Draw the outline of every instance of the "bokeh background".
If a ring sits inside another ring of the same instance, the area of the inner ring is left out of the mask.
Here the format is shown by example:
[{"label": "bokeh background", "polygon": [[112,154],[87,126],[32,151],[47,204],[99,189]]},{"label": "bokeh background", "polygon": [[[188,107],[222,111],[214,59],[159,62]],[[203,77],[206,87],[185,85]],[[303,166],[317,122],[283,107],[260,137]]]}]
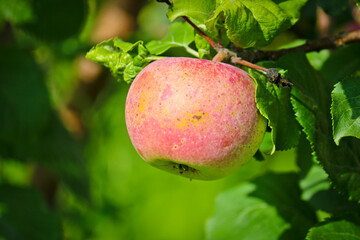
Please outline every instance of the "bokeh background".
[{"label": "bokeh background", "polygon": [[[187,179],[158,170],[145,163],[138,155],[132,146],[127,133],[124,117],[124,104],[129,85],[115,80],[106,69],[86,59],[85,54],[94,45],[109,38],[117,36],[127,41],[160,39],[166,35],[169,23],[166,17],[166,5],[154,1],[136,0],[38,0],[34,1],[18,0],[0,0],[0,239],[99,239],[103,240],[120,239],[188,240],[205,238],[206,221],[214,212],[214,202],[219,193],[268,172],[298,172],[294,150],[276,153],[260,162],[253,159],[244,167],[230,176],[220,180],[207,182]],[[289,43],[295,39],[304,38],[312,39],[329,34],[315,23],[320,23],[314,1],[309,1],[303,12],[303,19],[289,31],[278,37],[270,48]],[[359,25],[348,21],[349,11],[338,17],[344,29]],[[167,51],[167,56],[187,56],[186,52],[181,49]],[[267,136],[262,147],[265,149],[271,147]]]}]

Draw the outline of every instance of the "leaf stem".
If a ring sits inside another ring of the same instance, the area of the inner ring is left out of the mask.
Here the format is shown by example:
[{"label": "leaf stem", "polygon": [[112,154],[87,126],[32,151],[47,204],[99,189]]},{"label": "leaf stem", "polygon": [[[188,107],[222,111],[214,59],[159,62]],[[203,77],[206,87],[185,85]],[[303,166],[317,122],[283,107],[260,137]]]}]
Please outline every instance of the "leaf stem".
[{"label": "leaf stem", "polygon": [[158,60],[165,58],[167,57],[165,56],[151,56],[144,58],[147,60],[155,60],[153,61]]},{"label": "leaf stem", "polygon": [[198,58],[200,57],[198,52],[191,48],[187,46],[184,46],[187,52],[192,55]]}]

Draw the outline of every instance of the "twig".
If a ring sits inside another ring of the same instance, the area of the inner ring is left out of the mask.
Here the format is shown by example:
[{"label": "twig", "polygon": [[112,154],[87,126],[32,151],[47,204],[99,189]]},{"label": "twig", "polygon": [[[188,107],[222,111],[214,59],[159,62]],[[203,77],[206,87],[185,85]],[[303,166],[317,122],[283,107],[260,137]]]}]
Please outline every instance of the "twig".
[{"label": "twig", "polygon": [[249,50],[239,49],[235,50],[242,58],[252,62],[256,62],[264,60],[276,60],[280,57],[285,54],[294,52],[299,51],[307,52],[318,51],[325,49],[335,49],[343,46],[350,43],[360,42],[360,30],[357,30],[340,35],[334,38],[328,37],[313,41],[309,41],[306,43],[297,47],[283,49],[272,51]]}]

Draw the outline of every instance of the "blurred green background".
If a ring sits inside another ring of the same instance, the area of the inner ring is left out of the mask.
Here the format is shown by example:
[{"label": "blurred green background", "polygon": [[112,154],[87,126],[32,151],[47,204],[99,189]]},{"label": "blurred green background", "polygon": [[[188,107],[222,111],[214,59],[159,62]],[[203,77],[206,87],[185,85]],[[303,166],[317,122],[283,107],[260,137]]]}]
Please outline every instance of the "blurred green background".
[{"label": "blurred green background", "polygon": [[[111,1],[83,0],[0,0],[0,239],[152,239],[156,240],[195,239],[205,239],[205,222],[214,212],[215,197],[221,192],[268,171],[281,172],[291,172],[298,171],[295,161],[295,150],[279,152],[272,156],[267,156],[265,161],[259,162],[253,159],[244,167],[230,176],[220,180],[208,182],[185,179],[156,169],[145,163],[134,150],[127,134],[124,117],[124,104],[129,85],[114,80],[107,70],[84,58],[85,53],[95,44],[112,37],[118,36],[128,41],[160,39],[166,34],[169,23],[166,17],[166,6],[152,1],[136,0],[117,0]],[[306,20],[295,26],[294,32],[285,34],[276,40],[275,44],[283,44],[299,37],[316,37],[313,15],[310,0],[309,7],[304,9]],[[172,56],[186,56],[182,49],[166,53]],[[269,144],[265,138],[264,147]]]}]

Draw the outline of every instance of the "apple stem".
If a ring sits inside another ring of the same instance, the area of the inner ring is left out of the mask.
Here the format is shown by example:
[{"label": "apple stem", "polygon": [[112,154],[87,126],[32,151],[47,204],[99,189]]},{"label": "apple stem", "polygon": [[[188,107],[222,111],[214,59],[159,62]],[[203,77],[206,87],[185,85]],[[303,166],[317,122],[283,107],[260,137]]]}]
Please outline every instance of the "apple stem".
[{"label": "apple stem", "polygon": [[262,71],[263,71],[267,72],[265,71],[269,70],[263,67],[249,62],[242,59],[238,57],[231,57],[231,62],[235,64],[238,64],[243,65],[247,67]]}]

